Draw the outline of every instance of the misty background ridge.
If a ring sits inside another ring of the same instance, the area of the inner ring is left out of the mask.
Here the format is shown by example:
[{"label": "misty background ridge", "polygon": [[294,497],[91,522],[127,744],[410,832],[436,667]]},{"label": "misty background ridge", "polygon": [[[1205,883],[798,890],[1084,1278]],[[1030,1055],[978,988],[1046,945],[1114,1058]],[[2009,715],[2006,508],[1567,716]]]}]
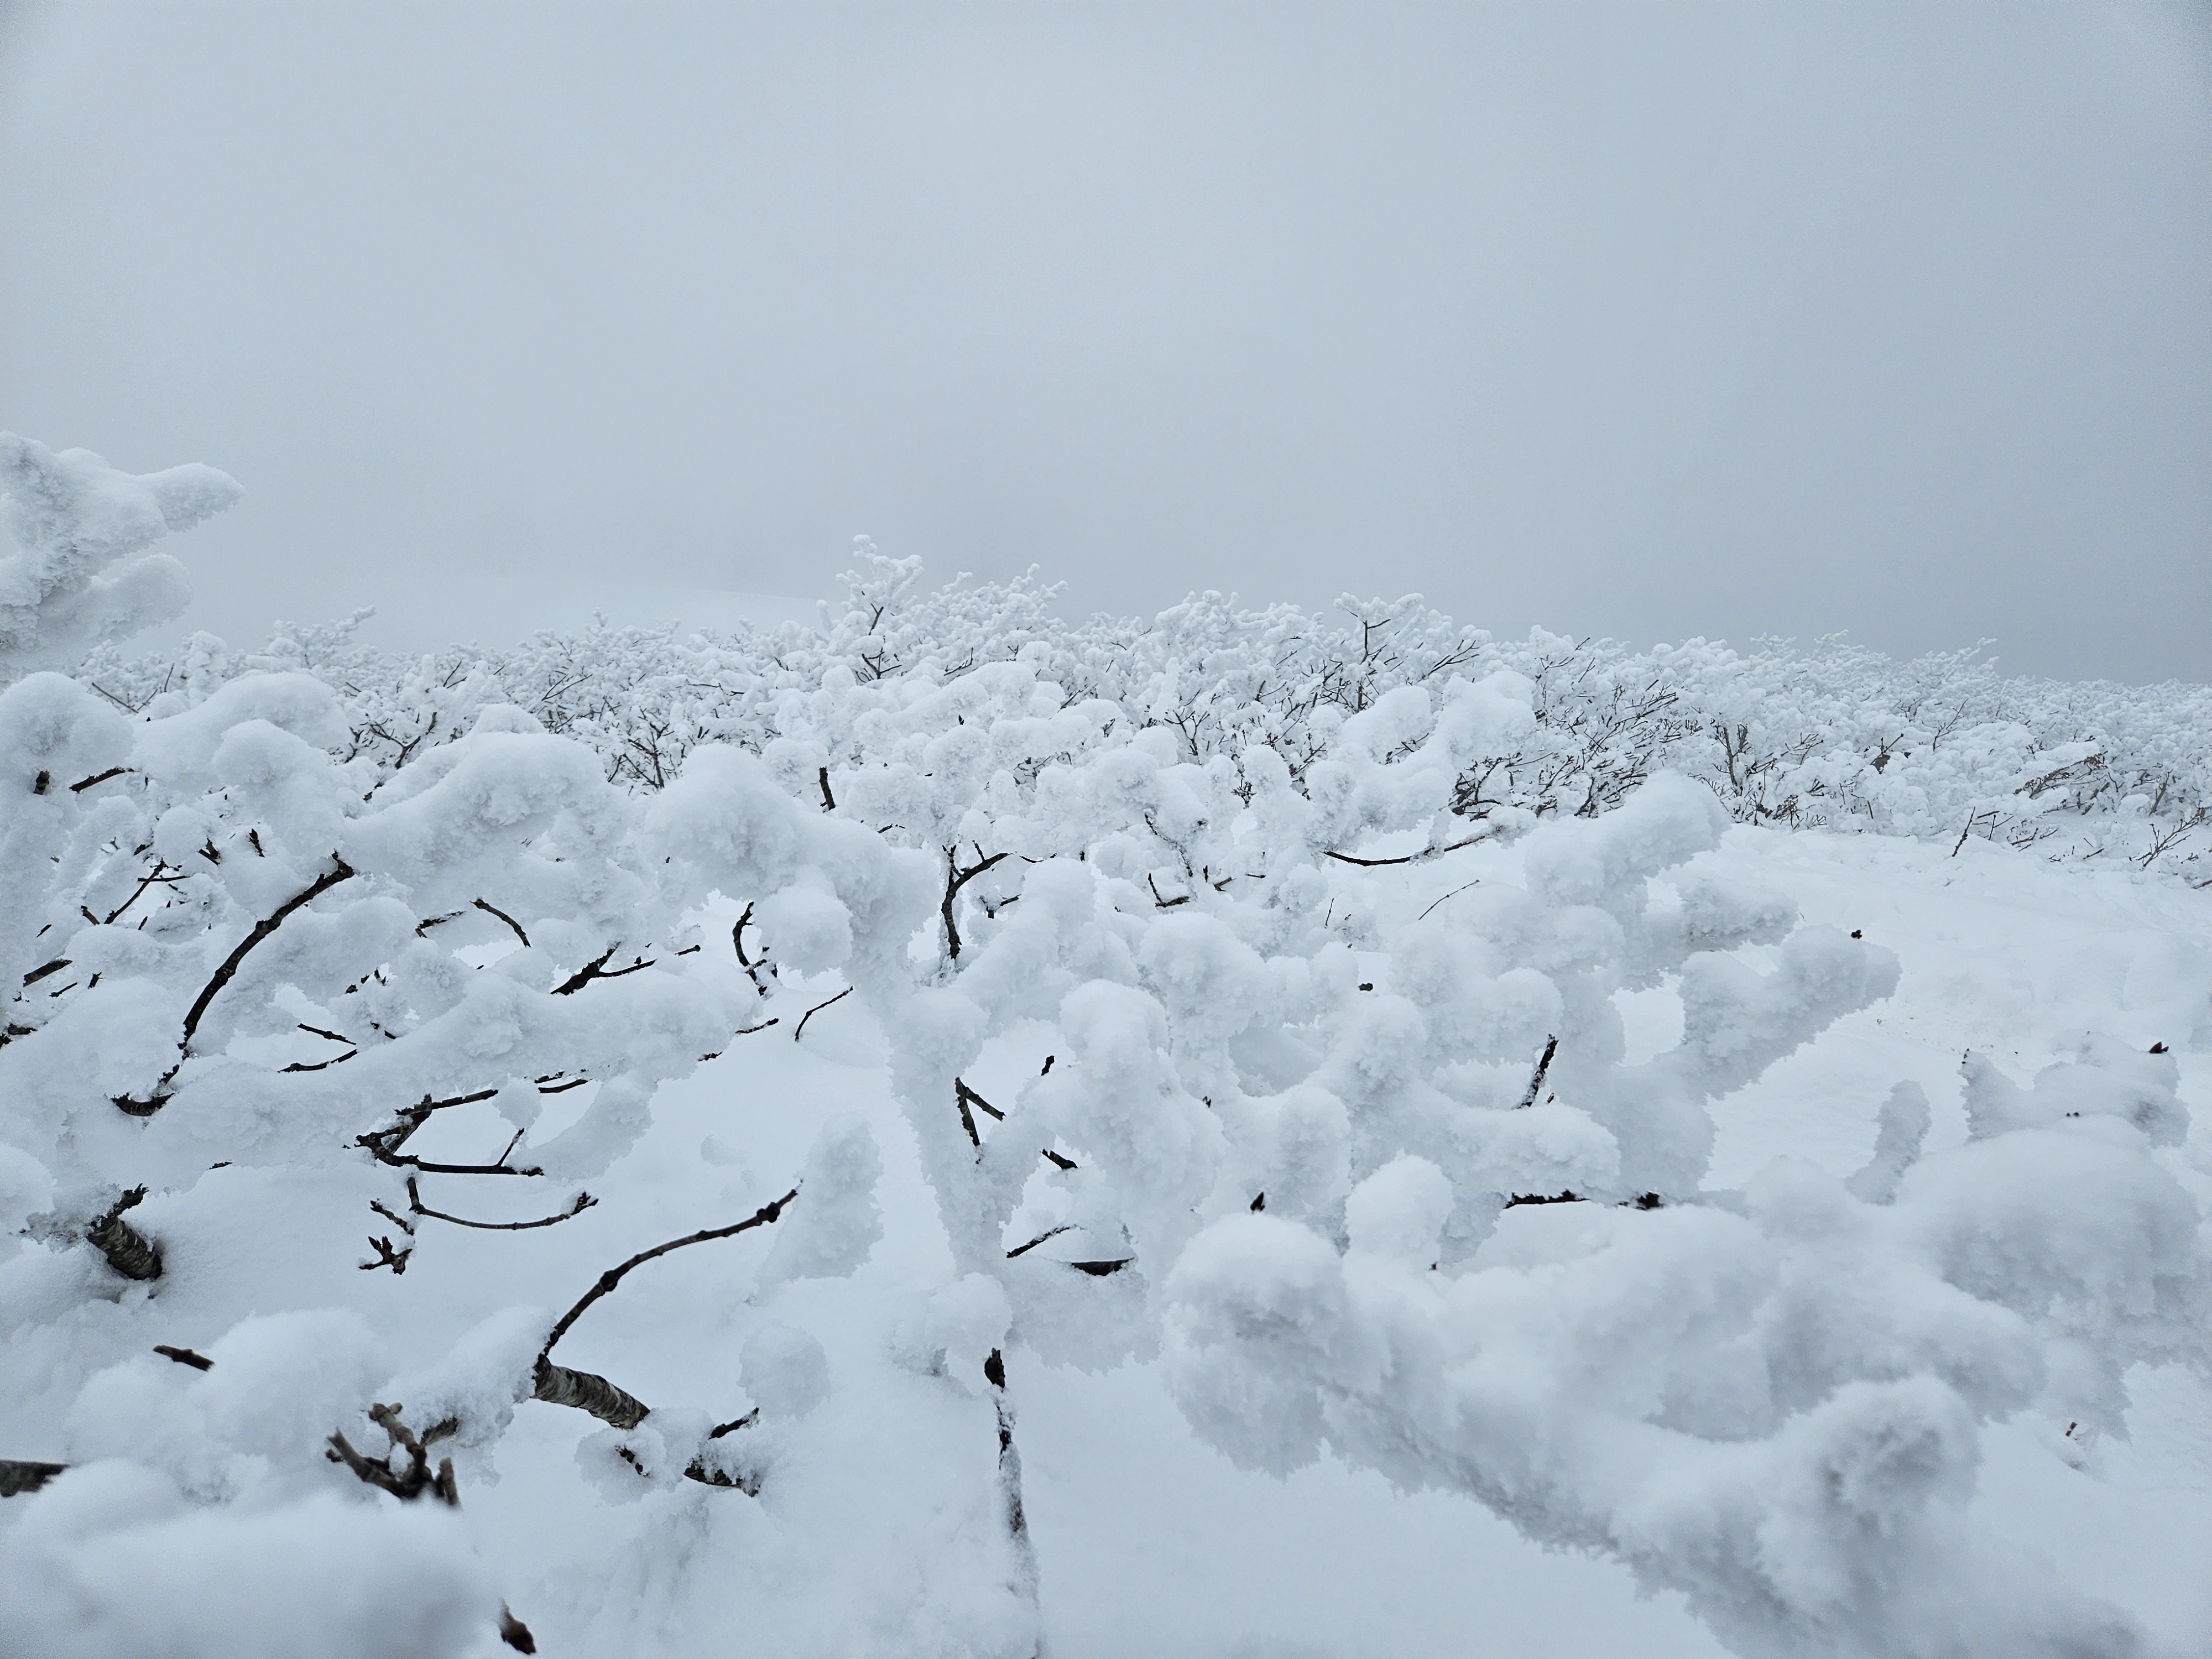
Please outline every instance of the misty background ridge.
[{"label": "misty background ridge", "polygon": [[70,8],[0,10],[0,424],[141,471],[202,459],[238,476],[249,499],[194,538],[195,625],[249,641],[269,620],[380,606],[385,631],[503,641],[608,606],[623,620],[781,620],[771,597],[830,593],[861,530],[890,552],[998,580],[1038,562],[1070,611],[1152,612],[1196,587],[1323,606],[1338,591],[1409,592],[1503,635],[1543,625],[1633,640],[1831,634],[1901,654],[1995,638],[2007,669],[2060,676],[2212,680],[2204,550],[2212,508],[2206,15],[2191,9],[1735,8],[984,9]]}]

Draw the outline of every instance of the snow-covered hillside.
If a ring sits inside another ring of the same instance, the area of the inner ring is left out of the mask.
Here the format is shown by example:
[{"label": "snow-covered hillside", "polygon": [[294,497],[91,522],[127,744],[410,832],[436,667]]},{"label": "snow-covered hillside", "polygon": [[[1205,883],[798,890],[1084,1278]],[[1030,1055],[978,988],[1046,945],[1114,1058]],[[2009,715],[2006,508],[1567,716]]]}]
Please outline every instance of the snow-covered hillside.
[{"label": "snow-covered hillside", "polygon": [[711,638],[611,629],[405,661],[301,629],[246,653],[202,636],[166,664],[83,654],[179,589],[155,544],[234,491],[204,468],[135,478],[10,439],[0,792],[0,1653],[192,1656],[1430,1654],[2189,1656],[2212,1645],[2212,889],[2191,884],[2205,797],[2202,693],[2021,686],[1965,664],[1494,644],[1405,601],[1341,627],[1202,599],[1145,625],[1057,623],[1036,587],[919,589],[910,568],[876,560],[818,629]]}]

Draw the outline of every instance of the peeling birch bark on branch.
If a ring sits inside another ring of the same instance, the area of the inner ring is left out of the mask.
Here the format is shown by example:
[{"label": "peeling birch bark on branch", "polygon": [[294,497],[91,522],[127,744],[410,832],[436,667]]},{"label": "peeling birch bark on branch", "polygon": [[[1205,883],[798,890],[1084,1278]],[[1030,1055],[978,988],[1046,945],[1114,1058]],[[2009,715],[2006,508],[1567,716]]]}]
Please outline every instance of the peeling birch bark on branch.
[{"label": "peeling birch bark on branch", "polygon": [[86,1240],[100,1250],[113,1270],[128,1279],[143,1283],[159,1278],[162,1271],[161,1252],[122,1218],[123,1212],[141,1202],[147,1194],[143,1185],[124,1194],[110,1210],[96,1219],[86,1231]]},{"label": "peeling birch bark on branch", "polygon": [[599,1375],[556,1364],[541,1356],[534,1370],[532,1398],[548,1403],[580,1409],[618,1429],[629,1430],[643,1421],[651,1411],[644,1403]]}]

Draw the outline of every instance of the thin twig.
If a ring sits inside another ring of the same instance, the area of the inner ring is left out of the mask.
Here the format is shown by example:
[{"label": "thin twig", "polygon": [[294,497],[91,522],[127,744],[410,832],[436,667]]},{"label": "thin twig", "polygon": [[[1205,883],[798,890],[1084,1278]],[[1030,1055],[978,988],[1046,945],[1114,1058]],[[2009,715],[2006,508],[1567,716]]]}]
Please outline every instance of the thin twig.
[{"label": "thin twig", "polygon": [[[553,1348],[577,1319],[592,1304],[616,1288],[628,1272],[647,1261],[684,1246],[729,1237],[775,1221],[797,1195],[797,1187],[744,1220],[726,1228],[703,1231],[642,1252],[602,1274],[597,1283],[555,1326],[532,1365],[532,1397],[542,1401],[579,1408],[620,1430],[631,1429],[650,1414],[651,1407],[603,1376],[553,1363],[550,1357]],[[732,1479],[695,1457],[684,1470],[687,1478],[712,1486],[737,1488],[756,1496],[758,1486]],[[708,1437],[718,1437],[747,1424],[749,1417],[717,1428]]]},{"label": "thin twig", "polygon": [[760,981],[759,969],[761,965],[747,956],[742,943],[742,931],[753,915],[754,905],[748,902],[732,929],[732,943],[738,962],[753,984],[757,996],[768,996],[768,988]]},{"label": "thin twig", "polygon": [[[165,860],[158,859],[153,871],[141,879],[134,891],[104,918],[101,925],[112,925],[126,912],[155,884],[173,884],[185,878],[183,871],[172,872]],[[89,910],[81,910],[90,919]]]},{"label": "thin twig", "polygon": [[389,1237],[371,1236],[367,1242],[378,1252],[378,1260],[356,1265],[362,1271],[372,1271],[379,1267],[389,1267],[396,1276],[404,1274],[413,1251],[412,1246],[395,1250]]},{"label": "thin twig", "polygon": [[594,1206],[598,1201],[587,1192],[580,1191],[568,1209],[541,1219],[500,1224],[471,1220],[431,1209],[422,1203],[417,1188],[417,1177],[410,1175],[406,1180],[410,1213],[478,1230],[495,1231],[524,1231],[550,1226],[573,1218]]},{"label": "thin twig", "polygon": [[598,1300],[612,1291],[629,1273],[639,1266],[678,1249],[723,1238],[775,1222],[799,1194],[796,1186],[781,1197],[763,1206],[747,1218],[723,1228],[705,1230],[668,1242],[634,1255],[617,1267],[604,1273],[591,1290],[557,1322],[540,1351],[539,1359],[544,1360],[580,1316]]},{"label": "thin twig", "polygon": [[1449,898],[1471,889],[1474,885],[1480,884],[1479,878],[1449,891],[1433,902],[1417,916],[1417,921],[1422,920]]},{"label": "thin twig", "polygon": [[284,1074],[317,1072],[350,1060],[357,1055],[358,1050],[350,1050],[331,1059],[313,1063],[295,1062],[280,1068]]},{"label": "thin twig", "polygon": [[190,1349],[165,1345],[155,1345],[152,1351],[175,1362],[204,1372],[212,1369],[214,1362]]},{"label": "thin twig", "polygon": [[620,947],[618,944],[610,947],[602,956],[588,963],[561,984],[554,988],[552,994],[562,995],[571,994],[599,975],[599,971]]},{"label": "thin twig", "polygon": [[[369,1132],[356,1138],[356,1142],[387,1166],[413,1169],[422,1173],[537,1176],[544,1172],[537,1166],[512,1167],[505,1161],[523,1136],[519,1129],[496,1162],[489,1164],[447,1164],[398,1152],[441,1109],[489,1099],[500,1092],[498,1089],[487,1089],[440,1102],[427,1096],[416,1105],[398,1112],[399,1121],[386,1129]],[[544,1088],[542,1079],[540,1092],[558,1092]]]},{"label": "thin twig", "polygon": [[1479,835],[1445,847],[1427,848],[1414,854],[1396,857],[1376,859],[1364,858],[1334,851],[1324,851],[1322,856],[1340,862],[1364,867],[1378,867],[1425,861],[1475,844],[1487,837]]},{"label": "thin twig", "polygon": [[373,1404],[367,1415],[384,1431],[395,1450],[404,1449],[410,1463],[404,1474],[394,1474],[387,1462],[368,1458],[355,1449],[340,1431],[330,1434],[325,1455],[329,1462],[345,1464],[361,1480],[391,1493],[404,1501],[413,1501],[427,1492],[450,1507],[458,1507],[458,1488],[451,1458],[442,1459],[434,1475],[429,1470],[427,1445],[459,1425],[441,1423],[419,1439],[400,1419],[398,1405]]},{"label": "thin twig", "polygon": [[1533,1106],[1536,1102],[1558,1048],[1559,1041],[1557,1036],[1549,1036],[1531,1080],[1515,1109],[1525,1109]]},{"label": "thin twig", "polygon": [[248,935],[231,951],[196,999],[185,1018],[179,1049],[187,1049],[205,1012],[221,989],[230,981],[248,953],[276,930],[289,915],[331,888],[352,877],[356,872],[341,856],[332,854],[333,868],[279,907],[270,916],[257,923]]},{"label": "thin twig", "polygon": [[956,1108],[972,1145],[981,1149],[980,1134],[969,1109],[971,1104],[997,1121],[1004,1121],[1006,1114],[992,1105],[959,1078],[954,1079],[956,1092]]},{"label": "thin twig", "polygon": [[473,901],[473,906],[506,924],[514,933],[525,949],[532,948],[526,932],[515,919],[479,896]]},{"label": "thin twig", "polygon": [[1008,1260],[1019,1257],[1050,1238],[1073,1229],[1073,1224],[1065,1224],[1052,1228],[1022,1245],[1006,1252]]},{"label": "thin twig", "polygon": [[815,1014],[840,1001],[851,994],[854,988],[848,985],[846,988],[823,1002],[808,1009],[801,1018],[793,1033],[793,1040],[796,1043],[803,1036],[807,1023]]}]

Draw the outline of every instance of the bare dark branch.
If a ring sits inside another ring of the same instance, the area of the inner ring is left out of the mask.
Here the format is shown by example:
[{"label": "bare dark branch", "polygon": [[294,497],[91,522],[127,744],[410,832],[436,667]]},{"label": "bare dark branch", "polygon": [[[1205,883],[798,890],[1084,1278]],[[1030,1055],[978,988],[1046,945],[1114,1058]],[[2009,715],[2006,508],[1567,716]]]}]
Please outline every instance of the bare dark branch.
[{"label": "bare dark branch", "polygon": [[605,1272],[595,1284],[556,1323],[540,1351],[540,1359],[544,1360],[579,1316],[598,1300],[612,1291],[629,1272],[648,1261],[681,1248],[730,1237],[776,1222],[785,1207],[795,1200],[799,1189],[795,1187],[781,1197],[768,1203],[745,1219],[723,1228],[705,1230],[668,1242],[634,1255],[617,1267]]},{"label": "bare dark branch", "polygon": [[763,964],[748,957],[743,947],[742,934],[744,928],[752,918],[754,906],[749,902],[732,928],[732,942],[738,962],[753,984],[757,994],[765,997],[769,989],[761,982],[760,969]]},{"label": "bare dark branch", "polygon": [[388,1237],[371,1237],[367,1242],[379,1253],[377,1261],[356,1264],[362,1271],[371,1271],[381,1267],[389,1267],[396,1276],[403,1274],[414,1250],[412,1246],[395,1250]]},{"label": "bare dark branch", "polygon": [[1010,1260],[1018,1258],[1054,1237],[1073,1230],[1073,1224],[1064,1224],[1054,1227],[1019,1246],[1007,1251],[1006,1257]]},{"label": "bare dark branch", "polygon": [[212,1369],[215,1363],[191,1349],[163,1345],[155,1345],[152,1351],[175,1362],[204,1372]]},{"label": "bare dark branch", "polygon": [[611,960],[619,945],[611,946],[599,957],[588,963],[561,984],[554,988],[551,994],[561,995],[572,994],[595,978],[601,976],[600,971],[607,961]]},{"label": "bare dark branch", "polygon": [[955,905],[959,892],[969,882],[1005,860],[1009,854],[1004,851],[982,858],[979,853],[980,862],[963,871],[958,863],[957,847],[945,848],[948,865],[947,882],[940,908],[950,956],[957,961],[961,951],[962,943],[955,918]]},{"label": "bare dark branch", "polygon": [[1004,1121],[1006,1114],[988,1103],[962,1079],[955,1077],[956,1092],[965,1103],[972,1105],[996,1121]]},{"label": "bare dark branch", "polygon": [[1333,851],[1324,851],[1322,856],[1342,863],[1365,867],[1376,867],[1423,862],[1475,844],[1488,837],[1484,835],[1478,835],[1445,847],[1433,848],[1403,856],[1375,859],[1364,858]]},{"label": "bare dark branch", "polygon": [[437,1109],[490,1098],[500,1091],[489,1089],[441,1102],[426,1097],[416,1106],[400,1111],[397,1124],[356,1137],[356,1142],[387,1166],[412,1169],[419,1173],[537,1176],[544,1172],[536,1166],[514,1166],[505,1161],[521,1138],[520,1130],[496,1162],[487,1164],[450,1164],[400,1153],[399,1149],[416,1133]]},{"label": "bare dark branch", "polygon": [[518,1222],[495,1223],[471,1220],[428,1208],[420,1201],[416,1176],[410,1176],[406,1181],[410,1214],[437,1219],[473,1229],[490,1231],[524,1231],[550,1226],[575,1217],[596,1205],[597,1201],[588,1192],[580,1191],[568,1209],[540,1219]]},{"label": "bare dark branch", "polygon": [[286,1074],[316,1072],[340,1064],[356,1057],[358,1050],[350,1050],[325,1060],[313,1063],[294,1062],[281,1068],[282,1073]]},{"label": "bare dark branch", "polygon": [[1170,899],[1163,897],[1159,892],[1153,877],[1149,872],[1146,877],[1146,883],[1154,898],[1157,907],[1162,908],[1173,908],[1191,902],[1192,896],[1187,893]]},{"label": "bare dark branch", "polygon": [[179,1048],[187,1050],[201,1020],[215,997],[229,982],[249,952],[275,932],[290,915],[356,872],[337,854],[332,854],[333,869],[322,875],[256,926],[228,955],[191,1006],[185,1019]]},{"label": "bare dark branch", "polygon": [[514,918],[480,897],[473,901],[473,907],[483,911],[505,924],[512,930],[525,949],[530,948],[530,941],[523,928]]},{"label": "bare dark branch", "polygon": [[535,1655],[537,1649],[535,1639],[528,1627],[514,1616],[503,1601],[499,1614],[498,1632],[503,1643],[525,1655]]},{"label": "bare dark branch", "polygon": [[450,1507],[458,1507],[458,1490],[451,1458],[441,1460],[434,1475],[428,1463],[427,1444],[456,1431],[457,1425],[449,1422],[433,1428],[419,1439],[401,1419],[399,1405],[374,1404],[366,1414],[385,1431],[394,1453],[404,1450],[408,1455],[404,1471],[393,1472],[388,1462],[368,1459],[353,1448],[341,1431],[331,1433],[325,1456],[331,1462],[346,1465],[362,1481],[387,1492],[404,1501],[413,1501],[428,1492]]},{"label": "bare dark branch", "polygon": [[1535,1104],[1557,1050],[1559,1041],[1556,1036],[1549,1036],[1531,1079],[1521,1099],[1516,1103],[1516,1109],[1525,1109]]},{"label": "bare dark branch", "polygon": [[52,1478],[66,1471],[68,1465],[32,1461],[0,1459],[0,1499],[40,1490]]},{"label": "bare dark branch", "polygon": [[854,988],[848,985],[846,988],[823,1002],[807,1010],[802,1016],[793,1033],[793,1040],[796,1043],[803,1036],[807,1022],[816,1014],[842,1000],[851,994]]}]

